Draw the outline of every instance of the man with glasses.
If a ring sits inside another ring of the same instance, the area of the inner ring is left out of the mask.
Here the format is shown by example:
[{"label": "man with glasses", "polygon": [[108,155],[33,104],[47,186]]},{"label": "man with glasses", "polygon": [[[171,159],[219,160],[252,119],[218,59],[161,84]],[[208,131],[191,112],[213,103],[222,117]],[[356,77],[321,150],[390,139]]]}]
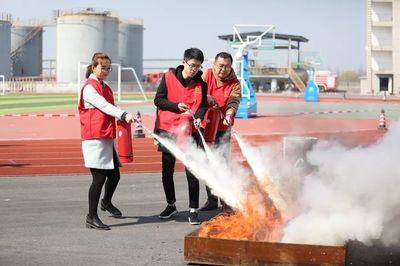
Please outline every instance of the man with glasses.
[{"label": "man with glasses", "polygon": [[[215,141],[215,145],[224,149],[225,158],[227,158],[230,151],[230,128],[233,124],[235,115],[239,105],[241,97],[241,86],[232,67],[233,58],[229,53],[221,52],[216,55],[213,67],[206,70],[202,76],[203,80],[207,83],[208,89],[207,101],[209,108],[219,108],[223,116],[218,125]],[[210,188],[206,186],[207,194],[207,202],[198,210],[203,211],[214,210],[218,208],[218,197],[212,194]],[[223,210],[228,211],[230,208],[221,200]],[[205,121],[209,112],[207,112],[202,126],[206,126]]]},{"label": "man with glasses", "polygon": [[[154,103],[157,108],[157,115],[154,132],[160,135],[179,142],[179,139],[193,136],[197,144],[201,144],[193,124],[198,129],[207,109],[207,86],[201,77],[202,73],[201,69],[204,58],[202,51],[196,48],[191,48],[184,51],[183,64],[174,69],[168,71],[162,79],[155,95]],[[166,198],[168,204],[164,211],[160,213],[159,219],[168,219],[177,213],[174,183],[173,177],[176,159],[172,153],[159,143],[158,150],[162,152],[162,178],[163,186]],[[199,204],[199,180],[186,168],[186,173],[189,190],[189,215],[188,219],[190,224],[200,224],[197,211]],[[191,124],[188,130],[181,130],[181,125],[187,123],[188,120]],[[192,115],[195,117],[193,122]]]}]

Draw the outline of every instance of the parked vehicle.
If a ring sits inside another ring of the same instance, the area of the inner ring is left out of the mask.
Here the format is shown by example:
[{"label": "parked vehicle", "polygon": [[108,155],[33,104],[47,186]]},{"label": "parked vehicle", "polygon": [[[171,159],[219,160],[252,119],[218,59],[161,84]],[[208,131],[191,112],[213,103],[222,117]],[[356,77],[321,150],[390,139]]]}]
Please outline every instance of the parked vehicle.
[{"label": "parked vehicle", "polygon": [[320,70],[316,71],[315,70],[315,75],[314,80],[320,91],[320,92],[329,91],[336,91],[337,87],[337,76],[329,71],[325,71]]}]

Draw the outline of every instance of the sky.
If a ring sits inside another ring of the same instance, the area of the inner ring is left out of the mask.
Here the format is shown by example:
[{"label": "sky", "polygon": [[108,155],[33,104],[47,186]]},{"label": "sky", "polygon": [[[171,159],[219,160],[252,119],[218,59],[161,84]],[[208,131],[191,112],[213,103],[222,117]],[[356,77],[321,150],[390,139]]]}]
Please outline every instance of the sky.
[{"label": "sky", "polygon": [[[366,0],[249,0],[245,1],[231,0],[211,0],[195,1],[173,0],[165,1],[150,0],[142,1],[132,0],[128,1],[120,0],[113,1],[91,0],[56,0],[29,1],[23,0],[0,0],[0,13],[9,13],[16,19],[26,20],[33,19],[52,19],[53,10],[59,9],[94,8],[116,10],[123,19],[142,18],[144,25],[144,59],[161,58],[181,58],[185,49],[191,47],[199,47],[204,53],[206,58],[212,58],[220,51],[231,51],[225,41],[218,39],[217,35],[232,34],[234,24],[251,24],[274,25],[276,33],[299,35],[306,37],[310,42],[301,45],[301,53],[319,55],[320,67],[334,71],[353,70],[357,71],[365,70],[366,54]],[[285,66],[288,60],[287,52],[274,50],[259,52],[257,56],[268,64],[276,66]],[[55,27],[46,27],[44,35],[43,54],[44,59],[55,59]],[[297,58],[297,53],[292,53],[293,58]]]}]

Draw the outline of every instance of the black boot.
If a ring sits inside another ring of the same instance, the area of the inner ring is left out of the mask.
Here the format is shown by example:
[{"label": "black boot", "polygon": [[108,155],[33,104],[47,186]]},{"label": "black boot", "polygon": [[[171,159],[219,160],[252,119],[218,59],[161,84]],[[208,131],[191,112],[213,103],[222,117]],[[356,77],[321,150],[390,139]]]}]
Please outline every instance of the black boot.
[{"label": "black boot", "polygon": [[101,202],[101,210],[103,211],[107,211],[113,215],[115,217],[121,217],[122,215],[121,211],[112,204],[111,202],[107,203],[104,202],[104,199],[102,199]]},{"label": "black boot", "polygon": [[208,199],[204,205],[200,208],[199,207],[198,211],[207,211],[214,210],[218,209],[218,198],[217,201]]},{"label": "black boot", "polygon": [[86,220],[86,227],[88,228],[92,228],[100,230],[110,230],[110,227],[106,225],[101,221],[97,215],[92,215],[94,216],[87,215]]},{"label": "black boot", "polygon": [[222,212],[230,213],[234,211],[231,206],[228,205],[224,202],[222,205]]}]

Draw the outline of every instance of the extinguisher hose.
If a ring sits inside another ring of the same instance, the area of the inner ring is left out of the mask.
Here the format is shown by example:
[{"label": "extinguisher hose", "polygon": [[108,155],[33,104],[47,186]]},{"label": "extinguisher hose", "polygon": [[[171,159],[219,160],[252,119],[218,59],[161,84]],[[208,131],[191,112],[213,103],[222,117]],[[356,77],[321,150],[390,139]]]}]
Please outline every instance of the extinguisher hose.
[{"label": "extinguisher hose", "polygon": [[193,111],[190,109],[188,110],[193,119],[195,128],[197,129],[201,139],[203,143],[203,145],[206,145],[206,142],[204,137],[200,129],[200,126],[195,123],[196,118],[195,117]]},{"label": "extinguisher hose", "polygon": [[138,119],[133,118],[134,123],[137,123],[141,125],[143,129],[144,129],[146,130],[148,134],[153,135],[153,132],[146,127],[141,120],[136,120]]}]

